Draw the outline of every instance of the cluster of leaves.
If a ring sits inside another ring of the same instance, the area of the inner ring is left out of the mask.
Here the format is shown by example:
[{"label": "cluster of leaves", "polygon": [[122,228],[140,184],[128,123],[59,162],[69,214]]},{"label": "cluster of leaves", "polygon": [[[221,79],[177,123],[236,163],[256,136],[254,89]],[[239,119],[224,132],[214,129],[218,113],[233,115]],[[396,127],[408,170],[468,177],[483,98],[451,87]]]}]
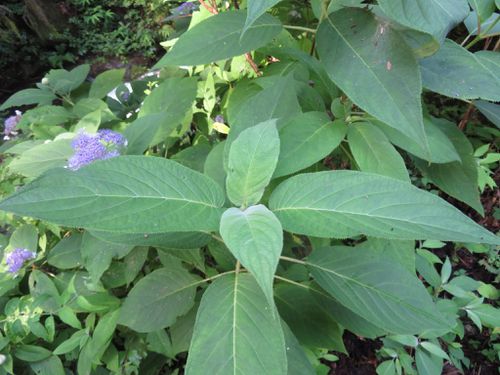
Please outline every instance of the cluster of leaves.
[{"label": "cluster of leaves", "polygon": [[[203,1],[193,14],[188,30],[163,44],[171,48],[146,79],[123,83],[124,70],[110,70],[87,83],[89,65],[50,71],[35,88],[19,91],[0,106],[0,110],[31,106],[17,122],[17,134],[0,147],[3,156],[0,206],[7,233],[1,237],[4,272],[0,281],[1,301],[0,374],[152,374],[184,372],[188,374],[326,374],[328,369],[319,359],[336,359],[329,351],[346,353],[342,335],[346,330],[366,339],[382,339],[378,374],[441,374],[445,360],[463,372],[470,364],[461,347],[467,321],[498,336],[500,310],[493,306],[499,294],[493,285],[475,280],[433,252],[442,247],[467,249],[471,252],[495,254],[499,239],[442,198],[450,195],[483,215],[479,192],[496,186],[489,174],[499,161],[492,147],[475,145],[454,122],[432,116],[421,98],[425,90],[463,101],[490,120],[479,126],[491,137],[498,137],[500,122],[500,55],[490,49],[495,21],[472,30],[463,45],[486,48],[474,53],[445,36],[468,16],[484,22],[497,15],[494,0],[486,8],[475,1],[380,0],[367,6],[362,0],[317,0],[304,9],[292,8],[293,1],[280,3],[277,18],[268,13],[278,0],[241,2]],[[122,155],[92,162],[75,171],[67,167],[74,152],[71,142],[83,132],[93,134],[106,128],[121,133],[128,141]],[[27,250],[24,267],[9,273],[6,261],[17,249]],[[434,191],[419,189],[433,184]]]}]

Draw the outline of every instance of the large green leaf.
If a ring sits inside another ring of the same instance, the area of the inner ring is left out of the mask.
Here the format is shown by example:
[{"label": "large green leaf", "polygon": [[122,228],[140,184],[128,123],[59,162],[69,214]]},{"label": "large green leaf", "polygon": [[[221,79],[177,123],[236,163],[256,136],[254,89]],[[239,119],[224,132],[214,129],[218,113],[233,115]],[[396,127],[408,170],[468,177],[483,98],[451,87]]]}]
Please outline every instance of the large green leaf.
[{"label": "large green leaf", "polygon": [[349,128],[348,136],[349,146],[354,158],[361,171],[375,173],[395,178],[404,181],[410,182],[408,172],[403,159],[387,138],[384,133],[375,126],[369,123],[357,123]]},{"label": "large green leaf", "polygon": [[282,0],[249,0],[247,4],[247,16],[243,30],[243,33],[254,24],[256,20],[260,17],[270,8]]},{"label": "large green leaf", "polygon": [[113,69],[104,72],[98,75],[92,83],[89,93],[89,97],[99,99],[104,97],[115,88],[122,83],[123,78],[125,74],[125,69]]},{"label": "large green leaf", "polygon": [[45,78],[47,79],[47,85],[50,87],[51,91],[64,95],[68,94],[80,86],[84,82],[88,75],[90,71],[90,65],[84,64],[85,65],[80,65],[74,68],[70,71],[63,69],[53,69],[49,71]]},{"label": "large green leaf", "polygon": [[474,104],[479,111],[489,120],[495,125],[499,128],[500,128],[500,105],[484,101],[475,101]]},{"label": "large green leaf", "polygon": [[495,10],[495,0],[468,0],[471,6],[477,14],[479,18],[480,21],[484,21],[488,19],[493,13]]},{"label": "large green leaf", "polygon": [[379,0],[378,3],[386,15],[401,24],[410,28],[419,30],[434,35],[438,40],[442,41],[453,27],[462,21],[469,13],[469,8],[467,0]]},{"label": "large green leaf", "polygon": [[398,263],[410,272],[410,273],[415,274],[415,241],[407,240],[390,240],[370,237],[364,242],[355,247],[366,249],[366,256],[378,257]]},{"label": "large green leaf", "polygon": [[446,328],[450,325],[439,312],[433,302],[431,297],[416,275],[410,273],[401,266],[388,260],[376,259],[364,256],[365,250],[348,247],[328,247],[315,250],[308,258],[307,265],[317,283],[343,305],[370,322],[390,332],[401,334],[410,334],[421,333],[427,330]]},{"label": "large green leaf", "polygon": [[125,233],[142,233],[146,234],[168,232],[209,231],[218,229],[224,197],[218,185],[210,178],[167,159],[138,156],[121,156],[114,158],[95,162],[76,171],[61,168],[51,170],[0,203],[0,209],[22,215],[30,216],[67,226]]},{"label": "large green leaf", "polygon": [[425,176],[446,193],[460,200],[473,208],[482,215],[484,215],[484,210],[481,203],[478,186],[478,171],[477,162],[473,154],[474,150],[471,144],[465,135],[460,131],[456,125],[445,120],[438,121],[436,118],[435,121],[439,123],[440,128],[454,144],[455,148],[459,153],[461,158],[461,162],[456,162],[441,164],[429,164],[427,161],[417,160],[416,164]]},{"label": "large green leaf", "polygon": [[249,207],[243,211],[237,208],[230,208],[222,215],[220,228],[220,232],[225,243],[233,255],[240,261],[243,266],[251,272],[262,289],[270,305],[273,305],[273,283],[274,277],[282,250],[283,244],[283,232],[281,224],[271,211],[262,205],[258,205]]},{"label": "large green leaf", "polygon": [[280,140],[275,124],[276,120],[270,120],[245,130],[241,133],[231,146],[229,153],[226,187],[227,194],[232,203],[238,206],[246,207],[258,203],[264,192],[265,187],[269,184],[277,163],[280,150]]},{"label": "large green leaf", "polygon": [[417,141],[406,134],[387,125],[379,121],[373,120],[370,122],[381,129],[392,143],[402,149],[424,160],[434,163],[447,163],[460,160],[460,157],[453,144],[442,130],[428,117],[424,117],[424,129],[429,143],[430,155],[424,147]]},{"label": "large green leaf", "polygon": [[328,311],[326,311],[317,303],[309,289],[289,284],[281,284],[275,289],[276,302],[281,317],[286,321],[288,325],[303,345],[313,348],[324,348],[341,352],[346,352],[342,338],[343,331],[336,321],[334,316]]},{"label": "large green leaf", "polygon": [[19,157],[9,164],[9,168],[12,172],[17,173],[30,178],[37,177],[48,170],[57,167],[63,167],[67,164],[67,160],[73,155],[74,151],[71,145],[71,141],[67,139],[61,139],[36,146],[22,153]]},{"label": "large green leaf", "polygon": [[315,375],[316,373],[312,365],[300,344],[286,323],[282,322],[282,326],[287,350],[287,354],[288,370],[287,375]]},{"label": "large green leaf", "polygon": [[443,95],[455,98],[466,99],[482,99],[494,101],[500,101],[500,91],[498,88],[500,85],[500,54],[490,51],[481,51],[472,53],[451,40],[447,39],[440,50],[434,55],[421,61],[422,81],[425,88]]},{"label": "large green leaf", "polygon": [[483,243],[500,244],[500,239],[474,222],[451,205],[435,195],[419,189],[407,183],[387,177],[368,173],[353,171],[329,171],[299,175],[290,178],[279,185],[272,194],[269,203],[271,209],[281,221],[284,229],[291,232],[319,237],[331,237],[344,238],[362,234],[380,238],[397,239],[429,239]]},{"label": "large green leaf", "polygon": [[267,300],[256,282],[250,274],[236,274],[223,276],[210,285],[203,295],[197,316],[186,367],[186,375],[209,374],[231,375],[236,374],[264,374],[287,375],[287,364],[284,337],[279,318],[273,311],[276,307],[268,305]]},{"label": "large green leaf", "polygon": [[[211,17],[201,22],[183,34],[171,50],[156,64],[155,69],[168,65],[202,65],[244,54],[265,45],[281,32],[282,27],[279,21],[266,13],[255,20],[253,24],[247,28],[245,33],[241,36],[246,20],[246,13],[243,9],[236,11],[227,11]],[[207,35],[212,36],[207,39]]]},{"label": "large green leaf", "polygon": [[129,293],[122,306],[120,312],[119,323],[127,326],[138,332],[153,332],[165,327],[170,326],[175,323],[177,317],[184,315],[194,306],[194,300],[196,288],[200,283],[200,278],[195,275],[191,274],[185,269],[172,263],[167,267],[158,269],[147,275],[138,282]]},{"label": "large green leaf", "polygon": [[211,238],[209,234],[200,232],[178,232],[156,233],[121,233],[105,231],[98,231],[94,230],[90,233],[96,237],[113,243],[137,246],[146,246],[161,247],[181,249],[190,249],[202,247],[208,243]]},{"label": "large green leaf", "polygon": [[47,260],[49,264],[60,269],[68,269],[75,268],[83,264],[81,255],[81,251],[82,235],[79,233],[74,233],[69,237],[65,237],[54,246],[50,251],[47,256]]},{"label": "large green leaf", "polygon": [[293,173],[306,168],[325,157],[337,147],[343,139],[347,131],[347,127],[343,121],[339,120],[332,122],[328,116],[324,113],[318,112],[308,112],[297,116],[287,122],[279,129],[280,141],[280,153],[277,165],[273,177],[278,177]]},{"label": "large green leaf", "polygon": [[427,149],[427,142],[424,130],[420,94],[422,89],[420,75],[417,62],[411,50],[405,43],[398,31],[391,29],[387,23],[377,20],[373,14],[365,10],[352,8],[336,11],[321,23],[317,36],[317,47],[320,58],[330,77],[347,95],[357,105],[388,125],[404,132],[415,139]]},{"label": "large green leaf", "polygon": [[286,77],[277,77],[273,84],[265,88],[244,101],[238,110],[234,110],[233,121],[230,123],[231,127],[225,144],[224,157],[224,164],[226,168],[231,144],[244,130],[263,122],[273,119],[277,119],[278,126],[301,112],[295,89],[295,81],[289,76]]},{"label": "large green leaf", "polygon": [[26,89],[17,92],[11,96],[0,106],[0,111],[12,107],[17,107],[25,105],[36,104],[51,104],[54,99],[56,99],[56,95],[52,92],[47,90],[35,89]]}]

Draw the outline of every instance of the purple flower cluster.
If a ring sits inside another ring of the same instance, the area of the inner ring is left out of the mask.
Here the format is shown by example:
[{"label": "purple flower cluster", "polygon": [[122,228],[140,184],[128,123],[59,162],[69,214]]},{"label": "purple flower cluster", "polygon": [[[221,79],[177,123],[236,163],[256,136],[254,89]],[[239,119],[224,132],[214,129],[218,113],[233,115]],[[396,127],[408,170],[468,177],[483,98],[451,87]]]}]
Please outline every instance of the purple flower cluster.
[{"label": "purple flower cluster", "polygon": [[16,130],[15,129],[22,117],[22,112],[18,110],[16,110],[14,115],[7,118],[4,122],[4,130],[3,132],[4,136],[4,140],[9,140],[11,136],[14,136],[18,134]]},{"label": "purple flower cluster", "polygon": [[176,12],[182,15],[191,14],[193,11],[197,9],[197,4],[196,4],[192,2],[185,2],[180,5],[180,6],[176,8]]},{"label": "purple flower cluster", "polygon": [[225,120],[223,116],[221,115],[217,115],[214,120],[215,120],[215,122],[224,124],[225,122]]},{"label": "purple flower cluster", "polygon": [[6,257],[6,263],[8,266],[8,272],[12,273],[16,273],[20,270],[23,265],[25,261],[36,258],[36,253],[35,253],[23,248],[17,248],[9,253]]},{"label": "purple flower cluster", "polygon": [[100,130],[95,134],[91,134],[82,132],[77,135],[72,142],[72,147],[75,151],[75,153],[68,161],[68,169],[76,170],[94,161],[108,159],[114,157],[119,156],[121,149],[127,145],[127,140],[119,133],[106,129]]}]

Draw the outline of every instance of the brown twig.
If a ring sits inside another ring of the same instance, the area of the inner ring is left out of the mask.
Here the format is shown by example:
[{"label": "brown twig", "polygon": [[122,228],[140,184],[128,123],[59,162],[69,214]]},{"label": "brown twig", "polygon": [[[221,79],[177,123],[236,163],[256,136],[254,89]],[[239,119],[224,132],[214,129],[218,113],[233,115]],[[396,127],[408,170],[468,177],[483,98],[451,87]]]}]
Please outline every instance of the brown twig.
[{"label": "brown twig", "polygon": [[199,0],[199,3],[211,13],[214,14],[218,14],[218,10],[215,8],[209,5],[203,0]]},{"label": "brown twig", "polygon": [[247,61],[250,65],[254,71],[258,76],[261,76],[262,74],[259,69],[257,65],[253,59],[250,53],[246,53],[245,56]]},{"label": "brown twig", "polygon": [[470,103],[467,110],[464,115],[458,126],[460,130],[464,130],[466,125],[475,109],[474,104],[472,103]]}]

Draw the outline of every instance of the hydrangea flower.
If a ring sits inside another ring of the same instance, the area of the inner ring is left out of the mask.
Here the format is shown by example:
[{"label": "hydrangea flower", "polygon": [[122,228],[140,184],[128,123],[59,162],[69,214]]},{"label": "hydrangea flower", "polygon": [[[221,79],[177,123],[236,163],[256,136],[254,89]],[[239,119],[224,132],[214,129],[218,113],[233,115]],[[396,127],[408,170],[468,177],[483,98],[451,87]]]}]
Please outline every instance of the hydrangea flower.
[{"label": "hydrangea flower", "polygon": [[127,145],[127,141],[123,135],[108,129],[100,130],[95,134],[91,134],[82,132],[77,135],[72,142],[71,146],[75,150],[75,154],[68,160],[68,168],[75,170],[94,161],[108,159],[114,157],[119,156],[121,149]]},{"label": "hydrangea flower", "polygon": [[12,273],[16,273],[20,270],[23,265],[25,261],[36,258],[36,253],[35,253],[23,248],[17,248],[9,253],[6,257],[6,263],[8,266],[8,272]]},{"label": "hydrangea flower", "polygon": [[190,14],[195,10],[197,9],[197,4],[196,4],[192,2],[185,2],[175,9],[180,15]]},{"label": "hydrangea flower", "polygon": [[14,115],[7,118],[4,122],[4,130],[3,132],[4,136],[3,140],[8,140],[13,136],[17,135],[18,133],[15,129],[22,117],[22,112],[18,110],[16,110]]}]

